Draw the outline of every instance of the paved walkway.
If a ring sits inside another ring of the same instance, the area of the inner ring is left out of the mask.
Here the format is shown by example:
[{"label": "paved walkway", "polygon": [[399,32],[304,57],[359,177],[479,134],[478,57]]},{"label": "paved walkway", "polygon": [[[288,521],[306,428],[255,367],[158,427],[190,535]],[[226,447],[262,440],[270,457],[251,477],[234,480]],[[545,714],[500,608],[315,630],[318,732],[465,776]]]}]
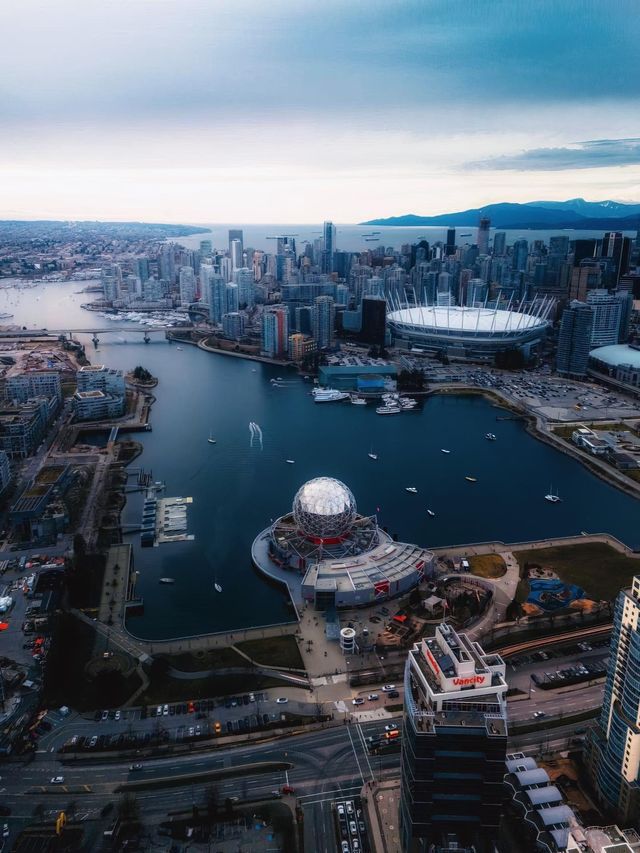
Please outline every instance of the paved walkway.
[{"label": "paved walkway", "polygon": [[402,853],[399,832],[399,815],[400,783],[399,779],[380,783],[375,782],[365,785],[362,791],[362,797],[366,804],[368,823],[371,833],[372,849],[379,853]]}]

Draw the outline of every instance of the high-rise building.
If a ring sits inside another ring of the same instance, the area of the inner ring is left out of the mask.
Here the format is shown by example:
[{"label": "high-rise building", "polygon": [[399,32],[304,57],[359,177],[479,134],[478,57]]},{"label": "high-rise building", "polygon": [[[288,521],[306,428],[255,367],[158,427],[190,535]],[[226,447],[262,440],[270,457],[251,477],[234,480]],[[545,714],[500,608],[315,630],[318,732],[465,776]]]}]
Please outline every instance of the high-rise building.
[{"label": "high-rise building", "polygon": [[149,260],[145,257],[137,258],[136,267],[137,274],[143,284],[150,277],[149,268]]},{"label": "high-rise building", "polygon": [[233,313],[238,311],[240,306],[239,297],[239,288],[237,284],[229,282],[225,286],[225,313]]},{"label": "high-rise building", "polygon": [[313,332],[313,326],[314,308],[310,306],[300,306],[295,308],[294,316],[295,330],[306,335],[311,335]]},{"label": "high-rise building", "polygon": [[320,296],[315,299],[314,305],[313,324],[313,336],[319,350],[331,347],[333,342],[335,322],[335,306],[333,298],[329,296]]},{"label": "high-rise building", "polygon": [[528,240],[519,237],[513,244],[512,269],[515,271],[526,271],[529,252]]},{"label": "high-rise building", "polygon": [[105,300],[112,303],[116,301],[121,297],[122,285],[122,274],[120,264],[113,264],[105,267],[101,271],[101,281]]},{"label": "high-rise building", "polygon": [[614,812],[620,821],[637,823],[640,813],[640,576],[634,576],[631,589],[621,591],[616,601],[607,676],[598,727],[590,731],[586,746],[586,759],[600,803],[608,810]]},{"label": "high-rise building", "polygon": [[209,257],[213,254],[213,249],[212,240],[208,239],[200,240],[199,249],[201,257]]},{"label": "high-rise building", "polygon": [[480,220],[477,235],[477,246],[479,254],[484,255],[488,254],[489,247],[490,225],[490,219],[487,217],[481,217]]},{"label": "high-rise building", "polygon": [[325,221],[323,227],[323,242],[322,263],[321,267],[323,273],[330,274],[333,270],[333,255],[335,248],[335,237],[336,229],[332,222]]},{"label": "high-rise building", "polygon": [[262,351],[268,356],[272,358],[281,358],[287,355],[289,336],[288,324],[288,309],[284,306],[274,306],[265,308],[262,318]]},{"label": "high-rise building", "polygon": [[240,263],[236,266],[240,267],[243,266],[242,259],[244,249],[243,246],[243,229],[229,229],[228,236],[229,258],[233,257],[232,245],[233,241],[239,241],[239,257]]},{"label": "high-rise building", "polygon": [[363,342],[378,346],[383,346],[385,341],[386,327],[386,301],[383,297],[377,296],[367,296],[363,298],[361,306],[361,329],[360,336]]},{"label": "high-rise building", "polygon": [[494,233],[493,244],[493,255],[499,257],[504,256],[506,252],[506,232],[502,231],[497,231]]},{"label": "high-rise building", "polygon": [[289,336],[289,354],[292,361],[297,362],[301,362],[316,351],[316,342],[310,337],[301,333],[296,333]]},{"label": "high-rise building", "polygon": [[484,280],[480,278],[474,278],[469,280],[466,291],[466,305],[472,307],[476,307],[484,304],[488,294],[488,286]]},{"label": "high-rise building", "polygon": [[621,322],[623,303],[623,297],[617,294],[610,294],[606,289],[592,289],[587,294],[587,303],[592,309],[594,316],[591,338],[591,348],[617,344],[620,338]]},{"label": "high-rise building", "polygon": [[226,298],[226,284],[224,278],[219,274],[214,272],[213,267],[208,265],[202,265],[201,270],[205,270],[205,283],[201,284],[205,300],[209,306],[211,323],[221,324],[223,314],[227,313]]},{"label": "high-rise building", "polygon": [[572,274],[570,286],[570,299],[584,301],[586,300],[587,292],[592,289],[596,289],[602,287],[602,267],[597,262],[584,260],[580,264],[572,269]]},{"label": "high-rise building", "polygon": [[481,646],[445,623],[436,627],[435,636],[415,644],[406,661],[404,684],[404,719],[402,737],[400,816],[400,839],[404,853],[423,853],[445,847],[452,850],[454,839],[458,850],[493,850],[505,798],[503,782],[507,741],[506,697],[507,689],[505,663],[498,654],[485,654]]},{"label": "high-rise building", "polygon": [[243,306],[253,306],[255,299],[255,283],[253,269],[246,267],[242,267],[234,270],[233,275],[233,281],[238,287],[238,292],[239,304]]},{"label": "high-rise building", "polygon": [[222,318],[222,325],[223,333],[225,336],[238,341],[245,333],[245,318],[243,314],[239,312],[230,312],[224,314]]},{"label": "high-rise building", "polygon": [[563,311],[558,339],[557,357],[556,366],[559,373],[566,376],[579,378],[586,375],[591,344],[594,316],[594,312],[588,304],[575,300]]},{"label": "high-rise building", "polygon": [[454,255],[456,252],[456,229],[454,228],[447,229],[445,249],[445,255],[448,256]]},{"label": "high-rise building", "polygon": [[4,492],[8,486],[11,480],[11,476],[10,461],[8,455],[5,450],[0,450],[0,494]]},{"label": "high-rise building", "polygon": [[244,266],[243,255],[243,249],[242,242],[239,240],[235,239],[231,241],[230,248],[230,257],[232,272]]},{"label": "high-rise building", "polygon": [[613,286],[616,285],[621,275],[625,275],[628,270],[631,247],[631,240],[620,232],[606,232],[603,239],[601,253],[601,257],[606,258],[611,258],[613,261],[613,280],[609,283]]},{"label": "high-rise building", "polygon": [[196,301],[196,280],[194,270],[189,266],[182,266],[179,272],[179,281],[180,303],[182,307],[187,307]]}]

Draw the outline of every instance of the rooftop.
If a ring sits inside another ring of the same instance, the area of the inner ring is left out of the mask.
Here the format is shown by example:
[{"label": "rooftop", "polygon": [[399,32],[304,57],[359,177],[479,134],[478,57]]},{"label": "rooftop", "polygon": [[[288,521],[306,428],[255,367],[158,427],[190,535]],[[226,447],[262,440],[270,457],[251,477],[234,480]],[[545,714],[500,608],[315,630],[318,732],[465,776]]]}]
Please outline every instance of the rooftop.
[{"label": "rooftop", "polygon": [[475,308],[459,306],[439,307],[430,306],[401,309],[388,313],[388,321],[423,328],[474,333],[515,333],[536,328],[544,329],[549,323],[542,318],[529,314],[497,309]]},{"label": "rooftop", "polygon": [[640,348],[635,348],[626,344],[619,344],[600,347],[595,349],[590,352],[589,356],[610,366],[629,365],[636,369],[640,369]]}]

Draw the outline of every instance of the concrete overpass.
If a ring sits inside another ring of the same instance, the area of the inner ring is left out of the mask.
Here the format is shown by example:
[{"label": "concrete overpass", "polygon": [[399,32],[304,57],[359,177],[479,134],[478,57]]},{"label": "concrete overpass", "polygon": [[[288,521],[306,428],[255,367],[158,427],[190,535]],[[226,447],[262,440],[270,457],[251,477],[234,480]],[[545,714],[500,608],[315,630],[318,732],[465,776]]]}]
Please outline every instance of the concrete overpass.
[{"label": "concrete overpass", "polygon": [[0,332],[0,339],[27,339],[65,336],[71,341],[78,335],[91,335],[95,345],[99,342],[99,335],[112,334],[127,334],[142,335],[145,343],[149,342],[151,334],[166,334],[169,328],[189,330],[194,328],[193,324],[176,327],[151,327],[147,326],[137,327],[128,326],[92,327],[77,329],[20,329],[11,331],[5,330]]}]

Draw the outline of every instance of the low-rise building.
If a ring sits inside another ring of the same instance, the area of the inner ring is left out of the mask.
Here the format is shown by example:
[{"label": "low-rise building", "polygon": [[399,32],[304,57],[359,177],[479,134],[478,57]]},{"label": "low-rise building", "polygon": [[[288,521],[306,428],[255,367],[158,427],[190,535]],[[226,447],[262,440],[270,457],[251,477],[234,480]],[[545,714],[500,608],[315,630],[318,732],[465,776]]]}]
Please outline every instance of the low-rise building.
[{"label": "low-rise building", "polygon": [[77,391],[73,397],[75,417],[80,421],[94,421],[121,417],[125,410],[125,396],[107,393],[100,390],[92,390],[90,391]]},{"label": "low-rise building", "polygon": [[76,375],[77,383],[77,391],[84,392],[98,390],[108,394],[125,395],[126,389],[124,376],[121,370],[108,368],[103,365],[87,365],[82,367],[78,370]]},{"label": "low-rise building", "polygon": [[597,433],[586,427],[582,426],[572,432],[572,439],[573,443],[595,456],[603,456],[607,455],[611,447],[610,443],[597,435]]}]

